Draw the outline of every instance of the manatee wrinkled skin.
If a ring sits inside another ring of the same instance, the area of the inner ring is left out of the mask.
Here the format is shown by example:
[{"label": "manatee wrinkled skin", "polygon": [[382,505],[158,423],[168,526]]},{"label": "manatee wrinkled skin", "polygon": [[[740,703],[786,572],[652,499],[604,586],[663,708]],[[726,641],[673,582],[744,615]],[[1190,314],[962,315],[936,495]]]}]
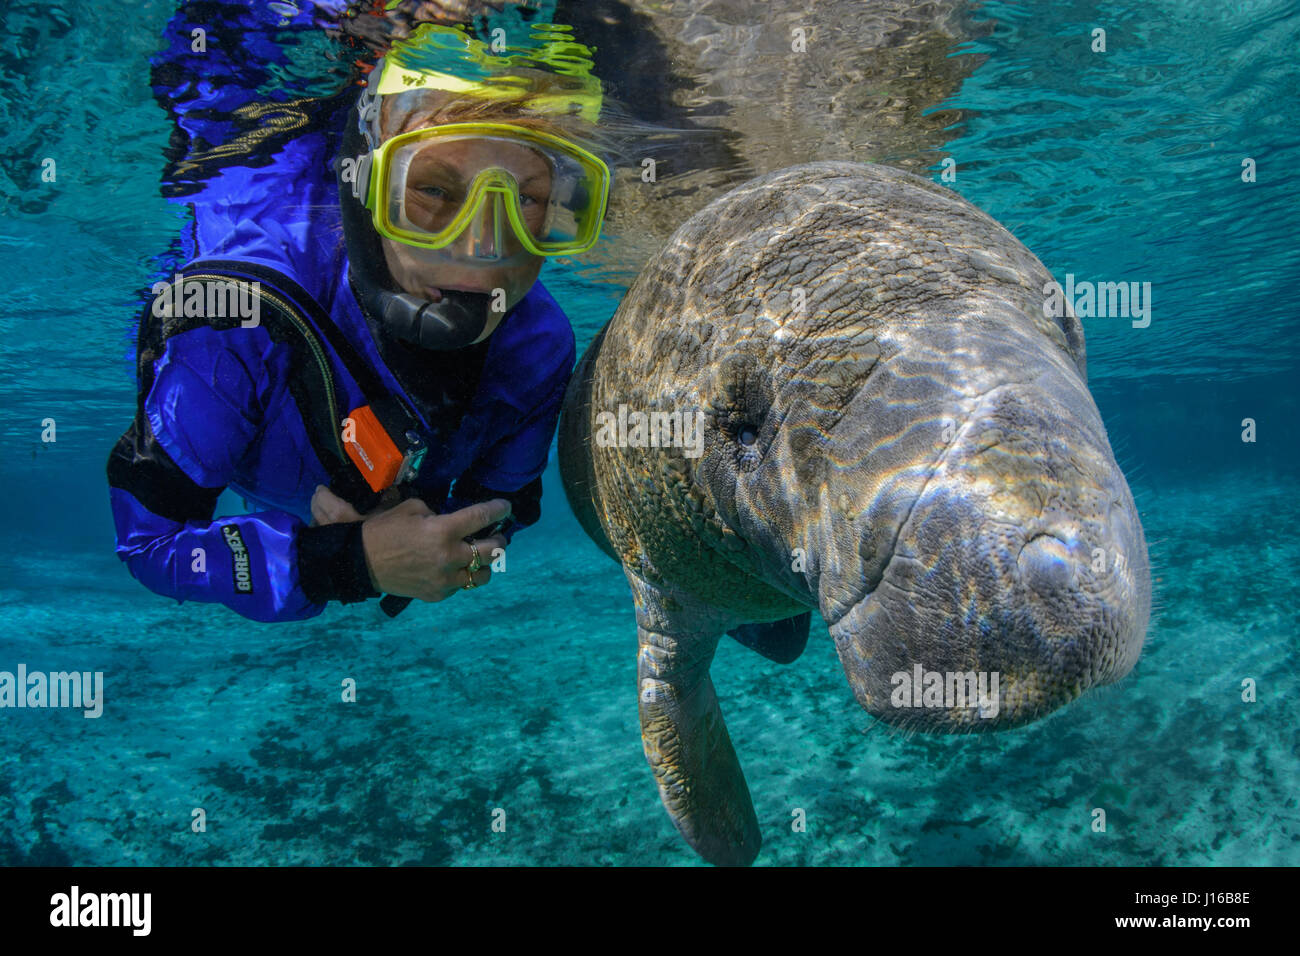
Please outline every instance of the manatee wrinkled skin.
[{"label": "manatee wrinkled skin", "polygon": [[[687,221],[646,267],[574,372],[560,423],[560,465],[569,501],[588,535],[623,565],[634,595],[639,639],[638,681],[643,743],[665,806],[687,841],[711,863],[750,864],[761,844],[754,808],[707,672],[718,641],[728,632],[774,659],[797,657],[811,609],[825,618],[853,693],[867,712],[893,724],[934,732],[983,731],[1022,725],[1128,673],[1139,655],[1150,613],[1148,555],[1136,508],[1086,384],[1083,332],[1075,316],[1044,317],[1046,268],[994,220],[940,185],[886,167],[827,161],[770,173],[733,190]],[[599,413],[618,414],[620,404],[642,412],[703,412],[702,455],[681,447],[608,447]],[[927,703],[897,699],[898,679],[921,671],[998,676],[994,707],[959,697]]]}]

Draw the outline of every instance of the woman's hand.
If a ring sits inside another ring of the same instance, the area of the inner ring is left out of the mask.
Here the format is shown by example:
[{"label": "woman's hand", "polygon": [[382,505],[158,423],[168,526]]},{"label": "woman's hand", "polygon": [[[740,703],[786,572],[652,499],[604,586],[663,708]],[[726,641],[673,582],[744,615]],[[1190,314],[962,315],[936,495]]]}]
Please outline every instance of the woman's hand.
[{"label": "woman's hand", "polygon": [[[445,599],[469,582],[468,568],[474,552],[463,538],[511,515],[511,503],[501,498],[473,505],[448,515],[437,515],[418,497],[391,504],[381,504],[364,515],[323,485],[317,485],[310,507],[314,525],[364,521],[362,535],[372,587],[382,592],[434,602]],[[475,540],[482,566],[472,577],[478,587],[489,582],[494,549],[507,547],[503,534]]]},{"label": "woman's hand", "polygon": [[[365,518],[362,528],[362,536],[372,587],[385,593],[411,597],[430,602],[442,601],[470,582],[468,568],[475,552],[464,538],[509,516],[512,505],[502,498],[478,503],[447,515],[434,514],[420,498],[410,498],[391,508]],[[507,547],[503,534],[474,540],[482,565],[473,575],[474,585],[481,586],[490,581],[494,549]]]}]

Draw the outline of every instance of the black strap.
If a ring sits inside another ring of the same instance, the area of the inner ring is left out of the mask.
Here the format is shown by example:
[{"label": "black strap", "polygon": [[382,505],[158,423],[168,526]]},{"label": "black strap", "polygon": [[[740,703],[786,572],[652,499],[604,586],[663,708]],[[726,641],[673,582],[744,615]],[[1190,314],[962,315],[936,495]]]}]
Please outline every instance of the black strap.
[{"label": "black strap", "polygon": [[[273,341],[288,345],[290,349],[290,370],[288,387],[302,416],[312,448],[330,475],[331,487],[337,486],[337,493],[351,502],[361,487],[370,492],[338,440],[338,411],[323,399],[330,391],[333,376],[328,364],[323,369],[309,354],[307,344],[303,339],[304,326],[309,335],[311,324],[302,315],[284,316],[272,300],[262,297],[266,318],[263,324]],[[137,385],[140,404],[152,387],[155,362],[163,355],[169,339],[201,324],[220,330],[235,328],[243,323],[239,316],[185,316],[182,303],[160,315],[155,314],[155,300],[146,302],[142,310],[137,333]]]},{"label": "black strap", "polygon": [[[402,448],[408,430],[421,435],[422,428],[414,412],[399,396],[389,391],[373,368],[362,358],[318,302],[293,279],[270,267],[240,260],[200,259],[186,265],[182,272],[207,272],[245,281],[258,281],[276,289],[327,341],[363,393],[364,399],[394,442]],[[313,428],[310,421],[319,414],[322,399],[305,392],[302,375],[291,376],[290,389],[308,426],[309,439],[331,476],[331,489],[361,511],[368,511],[377,503],[380,493],[373,491],[363,479],[350,458],[339,459],[335,444],[325,442],[319,432],[319,423]],[[330,427],[337,431],[341,418],[337,410],[329,409]]]},{"label": "black strap", "polygon": [[257,280],[277,288],[304,314],[327,340],[368,400],[374,400],[389,394],[378,375],[358,354],[319,303],[294,280],[280,272],[257,263],[234,260],[204,259],[189,263],[182,272],[199,269],[229,275],[233,278]]}]

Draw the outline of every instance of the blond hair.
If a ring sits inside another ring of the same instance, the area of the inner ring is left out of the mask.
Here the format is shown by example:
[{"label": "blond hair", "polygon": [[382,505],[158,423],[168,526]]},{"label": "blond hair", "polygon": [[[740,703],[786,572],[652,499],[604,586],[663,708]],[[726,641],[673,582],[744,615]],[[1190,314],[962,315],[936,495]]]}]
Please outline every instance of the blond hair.
[{"label": "blond hair", "polygon": [[434,90],[404,91],[383,97],[381,104],[381,129],[384,140],[409,130],[456,123],[488,122],[509,124],[560,136],[596,154],[611,158],[619,151],[613,139],[600,127],[575,114],[558,112],[541,106],[568,89],[562,77],[529,70],[531,87],[516,94],[485,96]]}]

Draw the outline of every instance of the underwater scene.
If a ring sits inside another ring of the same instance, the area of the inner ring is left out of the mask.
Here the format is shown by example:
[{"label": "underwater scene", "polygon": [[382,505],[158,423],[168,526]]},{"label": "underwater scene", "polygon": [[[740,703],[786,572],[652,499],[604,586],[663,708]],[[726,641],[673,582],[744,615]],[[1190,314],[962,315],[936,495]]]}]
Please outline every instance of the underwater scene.
[{"label": "underwater scene", "polygon": [[[1300,864],[1300,402],[1300,205],[1297,201],[1300,2],[900,0],[310,3],[10,0],[0,18],[4,291],[0,291],[5,546],[0,551],[0,863],[9,866],[935,866],[1292,866]],[[348,417],[334,462],[304,405],[322,393],[294,378],[306,363],[270,332],[281,305],[193,319],[172,281],[197,259],[241,261],[310,319],[334,364],[338,413],[371,397],[382,434],[397,417],[339,355],[339,331],[382,382],[429,384],[405,415],[427,425],[427,455],[396,445],[387,495],[371,481]],[[516,522],[504,551],[488,508],[439,533],[458,556],[398,614],[405,531],[508,492]],[[677,409],[677,441],[637,442],[636,409]],[[141,317],[174,331],[141,360]]]}]

